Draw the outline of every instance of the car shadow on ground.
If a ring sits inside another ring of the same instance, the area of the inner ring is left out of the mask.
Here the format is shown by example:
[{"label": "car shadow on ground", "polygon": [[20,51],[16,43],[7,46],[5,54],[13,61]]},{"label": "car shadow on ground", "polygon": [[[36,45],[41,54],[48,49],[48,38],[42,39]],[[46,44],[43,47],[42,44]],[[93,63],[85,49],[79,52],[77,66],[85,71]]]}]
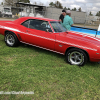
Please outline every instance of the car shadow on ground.
[{"label": "car shadow on ground", "polygon": [[63,58],[64,60],[65,56],[58,53],[57,53],[47,50],[33,46],[21,43],[20,46],[24,47],[25,48],[26,47],[30,49],[34,49],[36,52],[43,53],[50,55],[56,56],[60,58]]},{"label": "car shadow on ground", "polygon": [[[20,46],[24,47],[22,48],[27,48],[32,50],[33,48],[36,52],[43,53],[44,53],[48,55],[56,56],[58,58],[64,59],[62,60],[66,63],[65,55],[63,55],[50,51],[40,48],[33,46],[21,43]],[[100,67],[100,63],[96,62],[92,62],[88,61],[85,65],[89,67]],[[80,68],[84,66],[79,66]]]}]

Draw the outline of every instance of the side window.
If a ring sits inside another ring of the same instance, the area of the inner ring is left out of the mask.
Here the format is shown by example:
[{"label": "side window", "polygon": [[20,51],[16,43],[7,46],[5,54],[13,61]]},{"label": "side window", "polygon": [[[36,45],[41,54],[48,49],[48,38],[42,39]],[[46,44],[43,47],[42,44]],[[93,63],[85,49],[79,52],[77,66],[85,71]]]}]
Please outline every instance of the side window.
[{"label": "side window", "polygon": [[48,30],[50,32],[52,32],[51,28],[48,22],[46,21],[45,21],[42,23],[41,24],[45,31]]},{"label": "side window", "polygon": [[26,21],[21,24],[22,25],[28,28],[29,26],[29,20]]},{"label": "side window", "polygon": [[39,30],[46,31],[48,28],[49,32],[52,32],[51,28],[48,22],[47,21],[39,20],[30,20],[29,28]]}]

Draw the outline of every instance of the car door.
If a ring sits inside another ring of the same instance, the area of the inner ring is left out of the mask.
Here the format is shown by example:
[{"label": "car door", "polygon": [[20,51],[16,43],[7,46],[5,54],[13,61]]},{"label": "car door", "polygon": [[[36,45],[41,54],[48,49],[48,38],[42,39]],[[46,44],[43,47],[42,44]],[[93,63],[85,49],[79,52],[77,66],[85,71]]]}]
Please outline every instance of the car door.
[{"label": "car door", "polygon": [[27,32],[26,31],[28,28],[29,24],[29,20],[26,21],[22,23],[22,24],[18,26],[19,28],[18,37],[19,35],[20,42],[22,42],[26,43],[27,42],[26,38],[27,36]]},{"label": "car door", "polygon": [[25,41],[30,44],[36,46],[48,49],[54,50],[55,42],[55,33],[54,35],[48,22],[48,21],[39,20],[35,19],[31,19],[27,21],[29,21],[29,26],[26,30],[25,37]]}]

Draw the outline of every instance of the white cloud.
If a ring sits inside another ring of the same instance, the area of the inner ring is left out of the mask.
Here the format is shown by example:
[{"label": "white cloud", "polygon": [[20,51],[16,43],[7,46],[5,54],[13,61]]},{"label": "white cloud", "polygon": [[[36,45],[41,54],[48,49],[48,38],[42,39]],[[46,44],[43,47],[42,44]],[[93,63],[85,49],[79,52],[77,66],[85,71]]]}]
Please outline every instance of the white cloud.
[{"label": "white cloud", "polygon": [[96,8],[97,7],[100,7],[100,3],[95,3]]},{"label": "white cloud", "polygon": [[86,1],[84,0],[75,0],[75,2],[82,3],[86,3]]},{"label": "white cloud", "polygon": [[97,7],[93,7],[92,10],[97,11],[99,9]]},{"label": "white cloud", "polygon": [[71,9],[73,9],[75,7],[77,9],[81,6],[79,5],[72,4],[71,6],[70,4]]}]

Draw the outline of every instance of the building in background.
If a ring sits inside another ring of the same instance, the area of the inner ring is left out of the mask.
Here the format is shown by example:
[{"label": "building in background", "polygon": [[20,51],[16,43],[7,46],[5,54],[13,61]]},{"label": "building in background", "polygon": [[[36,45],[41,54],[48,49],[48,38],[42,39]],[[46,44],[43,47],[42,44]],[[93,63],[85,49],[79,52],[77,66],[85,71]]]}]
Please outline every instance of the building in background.
[{"label": "building in background", "polygon": [[18,2],[20,3],[15,3],[16,5],[16,9],[20,8],[21,9],[20,12],[16,12],[21,16],[19,17],[28,16],[33,16],[34,18],[34,16],[38,17],[42,17],[46,15],[45,14],[46,6],[38,5],[28,3]]},{"label": "building in background", "polygon": [[86,18],[86,24],[92,25],[96,25],[100,24],[100,17],[98,16],[89,16],[89,14]]},{"label": "building in background", "polygon": [[[7,16],[7,15],[12,17],[15,18],[27,16],[31,16],[36,17],[34,16],[38,17],[42,17],[54,19],[59,20],[59,17],[62,12],[63,9],[58,8],[54,7],[48,7],[41,5],[27,3],[19,2],[20,3],[15,3],[15,6],[11,7],[10,5],[9,7],[1,5],[0,8],[0,16],[4,15],[3,16],[3,17]],[[71,12],[71,16],[73,20],[74,23],[77,24],[94,24],[92,25],[97,24],[99,24],[100,22],[100,17],[94,16],[87,16],[87,13],[86,12],[72,11]],[[5,12],[5,16],[4,14]]]},{"label": "building in background", "polygon": [[[62,9],[53,7],[47,7],[46,10],[46,16],[44,16],[48,18],[57,19],[58,20],[61,13],[62,13]],[[85,12],[71,11],[71,16],[72,18],[74,23],[80,23],[84,24],[86,20],[86,12]]]}]

